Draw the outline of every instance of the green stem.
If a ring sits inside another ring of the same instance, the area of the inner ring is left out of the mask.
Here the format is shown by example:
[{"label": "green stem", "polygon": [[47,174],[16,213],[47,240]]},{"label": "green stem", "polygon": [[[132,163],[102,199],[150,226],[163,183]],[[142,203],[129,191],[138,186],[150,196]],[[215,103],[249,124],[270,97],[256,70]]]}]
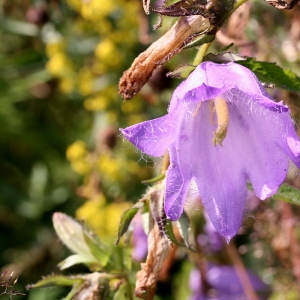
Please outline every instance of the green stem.
[{"label": "green stem", "polygon": [[205,55],[211,44],[211,42],[207,43],[206,43],[200,46],[198,51],[194,59],[193,64],[195,66],[199,65],[203,60],[203,58]]},{"label": "green stem", "polygon": [[[194,59],[193,64],[195,66],[199,65],[203,60],[203,58],[208,50],[212,42],[212,41],[201,45]],[[237,8],[239,8],[242,4],[246,2],[248,0],[237,0],[233,6],[232,10],[229,13],[228,11],[227,17],[225,13],[224,19],[226,19],[221,23],[223,24]],[[220,29],[220,28],[221,27],[217,28]]]},{"label": "green stem", "polygon": [[128,292],[127,296],[129,300],[134,300],[133,296],[133,292],[130,280],[127,274],[125,277],[125,279],[127,282],[127,292]]}]

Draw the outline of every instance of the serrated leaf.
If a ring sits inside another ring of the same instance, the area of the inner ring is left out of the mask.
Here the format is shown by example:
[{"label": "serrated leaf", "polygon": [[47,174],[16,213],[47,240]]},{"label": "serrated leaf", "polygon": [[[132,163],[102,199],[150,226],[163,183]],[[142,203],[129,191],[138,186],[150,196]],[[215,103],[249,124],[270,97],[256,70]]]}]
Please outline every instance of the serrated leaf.
[{"label": "serrated leaf", "polygon": [[84,282],[84,279],[75,277],[73,278],[65,276],[59,275],[51,275],[46,277],[34,284],[29,286],[29,288],[36,288],[52,286],[58,286],[56,285],[63,286],[70,286]]},{"label": "serrated leaf", "polygon": [[138,201],[137,203],[127,210],[122,213],[118,229],[117,239],[115,243],[117,246],[121,238],[128,229],[129,226],[132,220],[136,214],[145,204],[145,202],[143,201]]},{"label": "serrated leaf", "polygon": [[[142,181],[143,184],[147,185],[151,185],[157,183],[159,181],[163,180],[165,178],[165,174],[163,173],[155,177],[147,180]],[[169,73],[170,74],[169,72],[167,75],[167,77]]]},{"label": "serrated leaf", "polygon": [[68,257],[64,260],[58,264],[58,267],[62,270],[70,267],[77,264],[81,264],[82,263],[87,265],[96,263],[94,262],[96,261],[90,260],[90,259],[77,254],[75,254]]},{"label": "serrated leaf", "polygon": [[210,61],[218,63],[223,63],[232,62],[243,61],[247,59],[248,58],[244,57],[232,52],[225,52],[218,54],[214,54],[210,53],[204,56],[203,61]]},{"label": "serrated leaf", "polygon": [[192,47],[200,46],[207,43],[211,42],[215,39],[215,35],[207,34],[200,34],[199,32],[199,38],[194,39],[193,41],[189,43],[185,46],[184,45],[183,49],[193,48]]},{"label": "serrated leaf", "polygon": [[84,234],[84,238],[90,250],[94,257],[95,257],[102,267],[105,267],[109,261],[111,254],[110,248],[109,250],[106,245],[102,244],[101,241],[93,237],[89,234],[84,231],[83,234]]},{"label": "serrated leaf", "polygon": [[297,188],[289,185],[287,184],[282,184],[279,188],[277,192],[272,198],[283,201],[291,203],[291,204],[300,205],[300,189]]},{"label": "serrated leaf", "polygon": [[192,65],[181,65],[172,72],[167,73],[167,77],[176,78],[187,78],[190,73],[195,70],[196,67]]},{"label": "serrated leaf", "polygon": [[288,69],[284,69],[276,65],[276,63],[264,62],[256,61],[255,58],[248,58],[242,61],[235,62],[246,67],[253,71],[260,81],[268,83],[272,83],[281,88],[295,92],[300,92],[300,78],[294,73]]},{"label": "serrated leaf", "polygon": [[75,295],[77,295],[80,290],[81,290],[82,286],[82,282],[78,283],[75,283],[72,288],[68,295],[64,298],[62,299],[65,300],[73,300]]},{"label": "serrated leaf", "polygon": [[185,244],[178,241],[177,240],[174,234],[173,230],[172,221],[168,220],[167,219],[166,224],[165,233],[169,240],[175,244],[181,246],[185,247],[186,246]]},{"label": "serrated leaf", "polygon": [[231,43],[226,46],[220,49],[220,53],[222,53],[227,52],[230,48],[234,46],[234,43]]},{"label": "serrated leaf", "polygon": [[177,223],[179,230],[180,233],[186,246],[187,247],[191,250],[195,252],[197,252],[196,247],[191,243],[190,236],[191,229],[190,222],[189,218],[185,212],[183,212]]}]

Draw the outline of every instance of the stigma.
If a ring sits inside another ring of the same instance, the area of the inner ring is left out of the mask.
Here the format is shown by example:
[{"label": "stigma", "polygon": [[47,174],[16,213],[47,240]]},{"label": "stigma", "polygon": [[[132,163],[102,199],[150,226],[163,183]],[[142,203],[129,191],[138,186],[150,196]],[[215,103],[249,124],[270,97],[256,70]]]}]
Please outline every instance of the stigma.
[{"label": "stigma", "polygon": [[214,131],[214,136],[212,141],[215,146],[218,144],[222,145],[223,140],[226,138],[229,121],[229,109],[227,103],[224,99],[220,97],[217,97],[213,100],[214,104],[214,111],[216,112],[217,120],[217,129],[215,133]]}]

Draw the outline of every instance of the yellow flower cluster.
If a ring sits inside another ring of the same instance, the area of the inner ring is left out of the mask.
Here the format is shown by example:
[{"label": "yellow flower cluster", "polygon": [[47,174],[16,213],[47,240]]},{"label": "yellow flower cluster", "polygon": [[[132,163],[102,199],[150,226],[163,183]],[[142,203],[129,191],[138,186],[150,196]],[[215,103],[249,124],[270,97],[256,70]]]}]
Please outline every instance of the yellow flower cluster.
[{"label": "yellow flower cluster", "polygon": [[56,40],[47,44],[46,48],[46,52],[49,58],[48,64],[47,62],[46,67],[49,73],[60,80],[60,88],[63,93],[69,93],[73,91],[75,87],[75,81],[76,77],[73,64],[66,53],[66,46],[62,38],[60,40]]},{"label": "yellow flower cluster", "polygon": [[149,169],[142,169],[133,161],[127,161],[122,159],[122,155],[114,157],[111,151],[104,150],[99,154],[88,152],[86,144],[82,141],[77,141],[68,147],[66,154],[67,158],[70,162],[73,170],[79,174],[84,176],[84,183],[78,190],[80,196],[87,199],[81,207],[77,210],[76,215],[78,219],[84,220],[98,233],[100,237],[106,240],[113,240],[116,236],[118,226],[122,212],[132,205],[121,200],[124,196],[122,192],[118,198],[118,202],[108,202],[104,194],[105,187],[109,187],[118,190],[123,182],[123,186],[131,182],[133,177],[137,178],[141,177],[145,178],[149,177]]},{"label": "yellow flower cluster", "polygon": [[119,160],[112,157],[108,154],[103,154],[99,156],[97,163],[98,169],[101,174],[103,174],[104,179],[105,179],[111,182],[114,182],[123,178],[121,178],[122,172],[121,174],[122,168],[122,161]]},{"label": "yellow flower cluster", "polygon": [[111,203],[107,204],[104,195],[101,194],[97,197],[93,199],[87,201],[78,209],[76,213],[76,217],[81,220],[85,220],[100,237],[106,240],[112,240],[116,238],[117,231],[120,218],[122,213],[132,205],[126,202],[116,203]]},{"label": "yellow flower cluster", "polygon": [[[134,101],[128,105],[122,105],[117,91],[118,79],[127,65],[129,60],[128,56],[132,55],[132,47],[138,43],[137,25],[138,19],[138,9],[141,4],[137,1],[119,0],[66,0],[70,7],[78,12],[79,18],[74,21],[74,28],[84,36],[86,32],[96,34],[100,39],[88,56],[83,60],[71,59],[67,52],[67,48],[63,40],[47,45],[47,53],[49,60],[47,67],[48,71],[59,79],[62,92],[68,93],[76,91],[84,97],[84,109],[95,112],[95,116],[106,115],[101,120],[101,126],[118,122],[118,113],[121,112],[132,116],[129,122],[142,121],[140,114],[144,105],[142,101]],[[84,177],[84,184],[76,190],[80,196],[86,199],[83,205],[77,210],[76,217],[85,220],[103,239],[115,238],[121,214],[130,204],[119,199],[125,199],[127,190],[123,190],[132,180],[131,176],[137,178],[146,179],[150,169],[141,169],[136,163],[136,158],[132,161],[124,160],[124,149],[110,149],[100,146],[89,151],[86,144],[82,141],[77,141],[68,147],[66,155],[71,164],[73,170]],[[117,194],[118,202],[111,202]]]},{"label": "yellow flower cluster", "polygon": [[[90,111],[101,111],[106,110],[106,112],[110,105],[114,104],[115,105],[119,103],[116,103],[120,100],[117,96],[118,92],[117,87],[117,83],[109,85],[108,85],[102,88],[101,91],[93,93],[93,94],[88,97],[84,100],[84,108]],[[114,122],[114,119],[109,121]]]},{"label": "yellow flower cluster", "polygon": [[49,60],[46,67],[50,74],[59,79],[60,88],[62,92],[68,94],[76,91],[86,98],[84,105],[87,110],[95,111],[107,109],[108,105],[118,99],[116,87],[113,96],[110,92],[112,85],[116,86],[116,72],[125,69],[123,67],[126,63],[128,53],[131,53],[132,46],[137,43],[137,18],[132,16],[137,16],[140,3],[138,1],[116,0],[108,0],[104,1],[96,0],[66,0],[70,7],[79,13],[80,18],[74,21],[73,33],[83,35],[93,33],[99,35],[99,41],[90,55],[88,64],[83,61],[83,65],[75,64],[68,51],[64,39],[57,40],[49,42],[46,50]]},{"label": "yellow flower cluster", "polygon": [[95,50],[95,54],[97,58],[98,62],[97,67],[99,71],[104,72],[108,71],[112,68],[118,68],[122,62],[123,57],[122,56],[122,52],[118,49],[116,44],[111,40],[107,38],[106,38],[99,43]]},{"label": "yellow flower cluster", "polygon": [[89,154],[83,141],[76,141],[75,143],[71,144],[68,148],[66,152],[67,159],[71,162],[71,166],[73,170],[77,173],[81,175],[85,175],[89,173],[91,170],[91,165],[89,159]]},{"label": "yellow flower cluster", "polygon": [[76,141],[67,148],[66,155],[67,159],[70,161],[72,169],[77,173],[81,175],[87,175],[93,170],[97,170],[101,175],[101,180],[107,183],[112,183],[118,180],[122,180],[125,174],[122,171],[123,167],[121,158],[115,158],[108,152],[104,152],[100,154],[92,154],[87,151],[86,144],[82,141]]},{"label": "yellow flower cluster", "polygon": [[[137,15],[139,3],[135,1],[117,0],[108,0],[104,2],[96,0],[89,1],[82,1],[82,5],[80,11],[82,17],[93,23],[95,31],[99,34],[100,40],[94,51],[95,58],[91,67],[94,72],[100,76],[109,78],[108,74],[113,73],[115,77],[115,72],[123,69],[127,59],[126,54],[131,53],[131,48],[137,41],[137,18],[131,17]],[[106,109],[109,105],[117,99],[117,90],[115,87],[113,96],[109,91],[112,85],[109,81],[107,85],[100,87],[96,94],[91,95],[93,100],[89,98],[85,100],[85,107],[90,110],[99,110]],[[118,85],[114,81],[114,86]]]},{"label": "yellow flower cluster", "polygon": [[94,89],[94,79],[95,77],[91,69],[91,68],[85,66],[81,68],[78,75],[78,87],[79,91],[83,96],[87,96],[93,93]]},{"label": "yellow flower cluster", "polygon": [[92,111],[103,110],[107,107],[108,103],[105,97],[100,94],[99,95],[95,95],[91,97],[85,99],[84,104],[85,109],[88,110]]}]

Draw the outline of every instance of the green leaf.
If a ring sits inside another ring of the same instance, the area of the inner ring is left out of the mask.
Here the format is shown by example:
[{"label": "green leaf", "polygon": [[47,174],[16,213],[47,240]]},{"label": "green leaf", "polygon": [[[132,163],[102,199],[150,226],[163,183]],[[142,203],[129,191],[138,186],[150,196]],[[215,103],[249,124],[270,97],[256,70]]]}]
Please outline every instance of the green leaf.
[{"label": "green leaf", "polygon": [[82,288],[82,282],[77,282],[79,283],[75,283],[72,288],[68,295],[62,300],[70,300],[74,299],[75,295],[79,294],[78,293]]},{"label": "green leaf", "polygon": [[84,279],[82,278],[74,277],[70,277],[59,275],[51,275],[44,278],[36,283],[32,285],[28,286],[28,288],[36,288],[52,286],[58,286],[56,285],[63,286],[71,286],[75,284],[80,284],[84,282]]},{"label": "green leaf", "polygon": [[128,272],[130,272],[132,269],[132,252],[130,248],[123,247],[122,249],[123,253],[122,257],[123,257],[122,263],[123,265],[123,269],[127,271]]},{"label": "green leaf", "polygon": [[170,72],[166,75],[169,77],[174,78],[187,78],[190,73],[195,70],[196,66],[190,65],[182,65],[178,67],[172,72]]},{"label": "green leaf", "polygon": [[277,192],[272,198],[283,201],[291,203],[291,204],[300,205],[300,189],[297,188],[289,185],[287,184],[282,184],[279,188]]},{"label": "green leaf", "polygon": [[90,260],[90,259],[77,254],[75,254],[68,257],[64,260],[58,264],[58,267],[62,270],[70,267],[76,264],[78,264],[82,263],[87,265],[91,264],[95,264],[95,261]]},{"label": "green leaf", "polygon": [[163,180],[165,178],[165,174],[163,173],[155,177],[147,180],[142,181],[142,183],[146,185],[150,185],[154,184],[159,181]]},{"label": "green leaf", "polygon": [[127,210],[123,212],[119,225],[118,230],[117,241],[116,239],[115,245],[119,245],[118,244],[121,238],[128,229],[129,226],[132,220],[136,214],[145,204],[145,202],[143,201],[138,201],[137,203]]},{"label": "green leaf", "polygon": [[128,294],[128,283],[125,283],[121,284],[117,291],[116,291],[114,295],[113,300],[125,300],[129,299]]},{"label": "green leaf", "polygon": [[220,49],[220,53],[226,52],[227,51],[232,47],[234,46],[234,43],[231,43],[226,46]]},{"label": "green leaf", "polygon": [[111,254],[111,250],[105,245],[96,237],[91,236],[91,235],[84,230],[83,232],[84,236],[84,238],[90,250],[93,255],[101,265],[103,267],[105,267],[109,261]]},{"label": "green leaf", "polygon": [[193,47],[202,45],[206,43],[212,42],[215,38],[215,35],[207,34],[200,35],[199,33],[199,38],[194,39],[193,41],[189,43],[185,46],[182,48],[185,49],[191,48]]},{"label": "green leaf", "polygon": [[168,220],[167,219],[165,229],[165,233],[168,239],[175,244],[180,246],[185,247],[185,244],[178,241],[177,240],[174,234],[173,230],[172,221]]},{"label": "green leaf", "polygon": [[83,225],[76,221],[72,218],[67,215],[62,213],[56,212],[53,216],[53,222],[54,228],[58,236],[61,240],[70,250],[79,255],[92,262],[97,262],[96,258],[92,254],[85,240],[84,235],[84,229]]},{"label": "green leaf", "polygon": [[191,229],[190,222],[189,218],[185,212],[183,212],[177,223],[179,230],[180,233],[183,239],[186,246],[191,250],[195,252],[197,252],[196,247],[191,243],[191,239],[190,235]]},{"label": "green leaf", "polygon": [[248,58],[239,55],[235,53],[231,52],[222,52],[224,53],[216,54],[210,53],[204,56],[203,61],[212,61],[218,63],[236,62],[241,60],[245,60]]},{"label": "green leaf", "polygon": [[276,63],[264,62],[256,61],[255,58],[248,58],[245,60],[240,60],[235,62],[246,67],[253,71],[260,81],[267,83],[272,83],[281,88],[295,92],[300,92],[300,78],[294,73],[288,69],[284,69],[276,65]]}]

